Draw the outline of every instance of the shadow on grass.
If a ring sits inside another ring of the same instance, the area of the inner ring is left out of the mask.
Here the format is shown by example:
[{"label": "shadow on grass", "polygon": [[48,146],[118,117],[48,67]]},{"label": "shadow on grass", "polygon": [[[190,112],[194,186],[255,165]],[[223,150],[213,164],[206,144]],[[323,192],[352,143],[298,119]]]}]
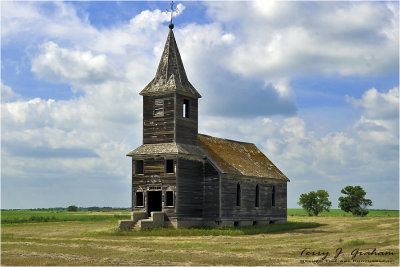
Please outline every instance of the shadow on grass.
[{"label": "shadow on grass", "polygon": [[121,236],[211,236],[227,235],[229,236],[250,235],[279,233],[286,232],[290,232],[296,229],[316,228],[322,226],[323,224],[312,222],[288,222],[285,224],[274,224],[259,226],[233,227],[220,228],[200,227],[184,229],[158,228],[149,230],[134,231],[122,231],[116,228],[104,231],[86,232],[85,235],[98,235]]}]

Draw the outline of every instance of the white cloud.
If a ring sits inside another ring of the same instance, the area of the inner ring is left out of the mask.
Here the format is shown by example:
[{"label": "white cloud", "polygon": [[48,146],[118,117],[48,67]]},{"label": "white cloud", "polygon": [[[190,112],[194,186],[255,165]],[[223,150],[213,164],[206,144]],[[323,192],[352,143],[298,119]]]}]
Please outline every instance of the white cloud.
[{"label": "white cloud", "polygon": [[[224,22],[227,28],[231,28],[233,34],[242,37],[237,38],[232,50],[228,51],[229,60],[227,66],[236,73],[252,77],[264,76],[271,78],[282,76],[290,76],[312,72],[338,73],[344,75],[361,75],[381,73],[392,71],[398,64],[398,5],[387,3],[355,3],[339,2],[331,3],[277,2],[253,1],[251,2],[207,2],[209,14],[217,20]],[[265,34],[260,34],[261,27]]]},{"label": "white cloud", "polygon": [[38,74],[40,77],[53,82],[81,83],[99,83],[118,78],[115,72],[107,60],[107,56],[103,54],[98,55],[94,55],[89,51],[70,50],[63,48],[61,48],[53,42],[48,42],[43,45],[43,50],[41,54],[32,60],[32,71]]},{"label": "white cloud", "polygon": [[6,85],[1,82],[1,102],[6,102],[15,100],[20,97],[20,96],[13,91],[11,87]]}]

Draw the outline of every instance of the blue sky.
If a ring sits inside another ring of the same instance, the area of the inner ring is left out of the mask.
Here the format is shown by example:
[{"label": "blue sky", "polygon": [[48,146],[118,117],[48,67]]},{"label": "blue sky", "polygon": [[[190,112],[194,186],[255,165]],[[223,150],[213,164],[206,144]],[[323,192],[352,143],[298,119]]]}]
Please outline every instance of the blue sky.
[{"label": "blue sky", "polygon": [[[201,94],[199,128],[202,133],[254,143],[292,180],[288,186],[288,207],[296,207],[300,193],[326,188],[335,209],[341,188],[350,185],[361,185],[377,209],[398,209],[399,197],[399,123],[398,2],[276,2],[272,1],[220,2],[184,2],[176,2],[180,12],[174,17],[175,35],[189,80]],[[130,161],[124,155],[142,143],[141,115],[142,105],[139,93],[154,76],[168,32],[169,15],[162,12],[169,7],[169,2],[2,2],[1,16],[2,30],[1,61],[2,131],[1,208],[33,208],[75,205],[130,207]]]}]

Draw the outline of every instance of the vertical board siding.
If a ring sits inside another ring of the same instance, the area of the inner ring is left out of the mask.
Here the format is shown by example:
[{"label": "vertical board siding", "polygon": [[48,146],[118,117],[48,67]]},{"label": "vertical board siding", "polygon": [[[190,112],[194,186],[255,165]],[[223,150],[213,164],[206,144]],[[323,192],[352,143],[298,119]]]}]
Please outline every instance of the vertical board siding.
[{"label": "vertical board siding", "polygon": [[177,192],[178,190],[177,199],[177,217],[194,217],[201,218],[203,214],[203,187],[204,183],[203,168],[203,163],[201,162],[178,158],[177,165],[178,172],[177,179]]},{"label": "vertical board siding", "polygon": [[217,170],[207,161],[204,165],[204,189],[203,212],[203,217],[208,218],[215,218],[215,219],[219,217],[219,175]]}]

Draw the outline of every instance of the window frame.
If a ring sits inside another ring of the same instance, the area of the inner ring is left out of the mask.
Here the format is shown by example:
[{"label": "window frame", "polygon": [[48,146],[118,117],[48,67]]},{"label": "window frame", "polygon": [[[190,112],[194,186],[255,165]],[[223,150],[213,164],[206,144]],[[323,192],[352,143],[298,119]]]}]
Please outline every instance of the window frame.
[{"label": "window frame", "polygon": [[[135,207],[144,207],[144,192],[140,190],[139,190],[135,192]],[[138,194],[139,192],[142,196],[141,199],[142,205],[138,205]]]},{"label": "window frame", "polygon": [[189,105],[190,101],[188,99],[184,99],[183,101],[182,110],[182,117],[185,118],[190,118],[190,103]]},{"label": "window frame", "polygon": [[255,194],[256,192],[255,199],[255,206],[257,209],[260,205],[260,197],[259,190],[259,186],[257,183],[256,187],[256,191]]},{"label": "window frame", "polygon": [[164,110],[165,100],[163,99],[156,99],[154,100],[153,113],[153,117],[164,117]]},{"label": "window frame", "polygon": [[[165,200],[164,205],[166,207],[175,207],[175,192],[172,190],[166,190],[165,193],[165,198],[164,202]],[[168,193],[171,193],[172,195],[170,199],[172,201],[172,205],[167,205],[170,204],[168,201],[169,200],[168,195]]]},{"label": "window frame", "polygon": [[241,199],[241,187],[240,183],[237,183],[236,190],[236,207],[240,207],[241,205],[242,200]]},{"label": "window frame", "polygon": [[276,193],[275,186],[272,186],[271,199],[271,206],[274,207],[276,206],[276,198],[275,200],[276,196]]},{"label": "window frame", "polygon": [[[135,160],[135,174],[138,175],[144,175],[144,160]],[[137,163],[141,162],[141,164],[140,165]],[[141,165],[141,168],[137,167]],[[140,169],[140,173],[139,171]]]},{"label": "window frame", "polygon": [[[165,162],[165,174],[175,174],[175,168],[174,159],[166,159]],[[171,162],[172,162],[172,166],[169,166],[172,168],[172,172],[169,172],[168,167],[168,163]]]}]

